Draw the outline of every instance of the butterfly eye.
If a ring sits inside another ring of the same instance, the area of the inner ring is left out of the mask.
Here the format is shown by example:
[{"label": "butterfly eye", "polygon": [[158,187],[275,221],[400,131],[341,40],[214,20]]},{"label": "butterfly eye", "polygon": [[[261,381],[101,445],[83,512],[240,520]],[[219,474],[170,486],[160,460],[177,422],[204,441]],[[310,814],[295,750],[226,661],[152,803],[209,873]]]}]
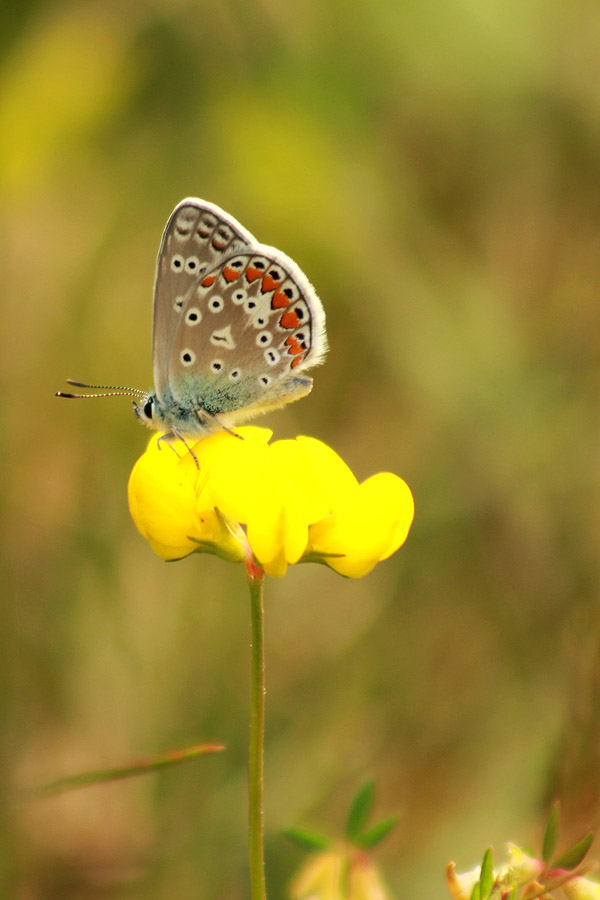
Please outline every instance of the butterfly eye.
[{"label": "butterfly eye", "polygon": [[150,398],[145,404],[143,408],[143,412],[146,417],[151,420],[153,413],[153,403]]}]

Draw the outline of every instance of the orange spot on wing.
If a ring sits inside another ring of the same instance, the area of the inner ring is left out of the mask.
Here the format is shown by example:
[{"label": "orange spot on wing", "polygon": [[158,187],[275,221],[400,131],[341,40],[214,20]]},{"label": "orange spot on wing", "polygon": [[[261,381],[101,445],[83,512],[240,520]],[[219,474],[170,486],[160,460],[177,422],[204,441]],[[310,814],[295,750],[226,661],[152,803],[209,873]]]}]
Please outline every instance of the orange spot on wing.
[{"label": "orange spot on wing", "polygon": [[239,271],[228,266],[225,266],[223,270],[223,276],[227,282],[233,282],[239,277],[240,273]]},{"label": "orange spot on wing", "polygon": [[271,309],[285,308],[290,305],[290,300],[283,291],[277,290],[274,294],[271,301]]},{"label": "orange spot on wing", "polygon": [[262,285],[261,289],[263,293],[269,292],[273,290],[279,286],[281,282],[274,279],[271,275],[267,273],[264,276],[262,280]]},{"label": "orange spot on wing", "polygon": [[284,344],[288,346],[288,355],[297,355],[303,353],[303,348],[295,336],[290,336],[285,340]]},{"label": "orange spot on wing", "polygon": [[291,328],[295,328],[300,325],[300,321],[295,311],[291,310],[285,311],[279,320],[282,327],[287,329]]},{"label": "orange spot on wing", "polygon": [[294,368],[299,365],[302,361],[302,357],[300,356],[295,356],[290,365],[290,368]]},{"label": "orange spot on wing", "polygon": [[225,246],[225,243],[221,242],[216,239],[213,239],[212,244],[213,248],[219,251],[223,250]]},{"label": "orange spot on wing", "polygon": [[202,286],[207,287],[211,286],[215,281],[217,276],[215,275],[217,274],[212,274],[207,276],[201,281]]},{"label": "orange spot on wing", "polygon": [[256,280],[261,275],[261,271],[250,265],[246,269],[246,277],[247,281],[252,282]]}]

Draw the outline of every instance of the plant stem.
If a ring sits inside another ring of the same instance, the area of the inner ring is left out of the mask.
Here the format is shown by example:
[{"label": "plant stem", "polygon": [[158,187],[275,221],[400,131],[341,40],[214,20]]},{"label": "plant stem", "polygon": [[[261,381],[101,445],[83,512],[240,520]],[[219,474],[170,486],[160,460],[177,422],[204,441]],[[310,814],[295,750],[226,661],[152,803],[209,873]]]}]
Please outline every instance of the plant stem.
[{"label": "plant stem", "polygon": [[264,571],[255,565],[248,565],[247,570],[251,601],[252,640],[251,647],[251,703],[249,765],[249,863],[252,900],[266,900],[264,865],[263,830],[263,767],[264,745],[264,699],[265,689],[264,666],[264,612],[263,597]]}]

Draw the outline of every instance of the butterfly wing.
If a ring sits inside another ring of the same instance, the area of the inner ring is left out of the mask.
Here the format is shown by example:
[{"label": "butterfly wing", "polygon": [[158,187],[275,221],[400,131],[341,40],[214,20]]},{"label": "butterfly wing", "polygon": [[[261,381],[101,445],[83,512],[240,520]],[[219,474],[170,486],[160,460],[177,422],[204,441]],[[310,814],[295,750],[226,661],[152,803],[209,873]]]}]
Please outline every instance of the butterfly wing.
[{"label": "butterfly wing", "polygon": [[162,237],[157,260],[154,294],[153,353],[154,384],[157,396],[160,401],[169,387],[169,365],[172,358],[173,343],[181,323],[184,309],[190,304],[190,299],[203,276],[217,266],[236,249],[257,243],[254,237],[233,217],[212,203],[194,198],[188,198],[179,203],[169,218]]},{"label": "butterfly wing", "polygon": [[[322,361],[326,351],[325,316],[321,303],[311,284],[296,263],[277,249],[254,242],[251,246],[237,249],[196,282],[188,291],[168,361],[169,389],[173,397],[186,409],[204,410],[226,422],[240,421],[266,409],[282,405],[308,392],[313,381],[299,374]],[[165,267],[173,264],[165,253]]]}]

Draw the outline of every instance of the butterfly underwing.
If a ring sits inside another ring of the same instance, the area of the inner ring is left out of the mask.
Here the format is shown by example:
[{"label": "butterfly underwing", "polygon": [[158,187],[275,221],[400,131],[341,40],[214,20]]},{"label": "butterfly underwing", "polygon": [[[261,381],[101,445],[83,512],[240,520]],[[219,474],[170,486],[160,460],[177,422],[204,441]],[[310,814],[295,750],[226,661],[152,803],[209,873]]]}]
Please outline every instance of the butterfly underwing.
[{"label": "butterfly underwing", "polygon": [[128,388],[89,385],[69,380],[72,385],[103,390],[104,394],[76,394],[57,392],[61,397],[93,397],[123,394],[138,398],[132,403],[137,417],[149,427],[162,431],[166,438],[198,438],[235,425],[305,396],[312,389],[312,380],[304,371],[322,362],[327,351],[324,309],[313,287],[297,264],[280,250],[262,244],[232,216],[210,202],[189,197],[178,204],[167,222],[158,251],[154,291],[153,354],[154,389],[146,392]]},{"label": "butterfly underwing", "polygon": [[154,389],[133,406],[142,422],[179,437],[199,437],[224,427],[230,427],[263,412],[280,407],[309,393],[313,380],[302,373],[322,361],[327,349],[324,309],[311,284],[293,260],[275,248],[260,244],[237,220],[212,203],[190,197],[178,204],[167,222],[158,253],[154,297],[153,361]]}]

